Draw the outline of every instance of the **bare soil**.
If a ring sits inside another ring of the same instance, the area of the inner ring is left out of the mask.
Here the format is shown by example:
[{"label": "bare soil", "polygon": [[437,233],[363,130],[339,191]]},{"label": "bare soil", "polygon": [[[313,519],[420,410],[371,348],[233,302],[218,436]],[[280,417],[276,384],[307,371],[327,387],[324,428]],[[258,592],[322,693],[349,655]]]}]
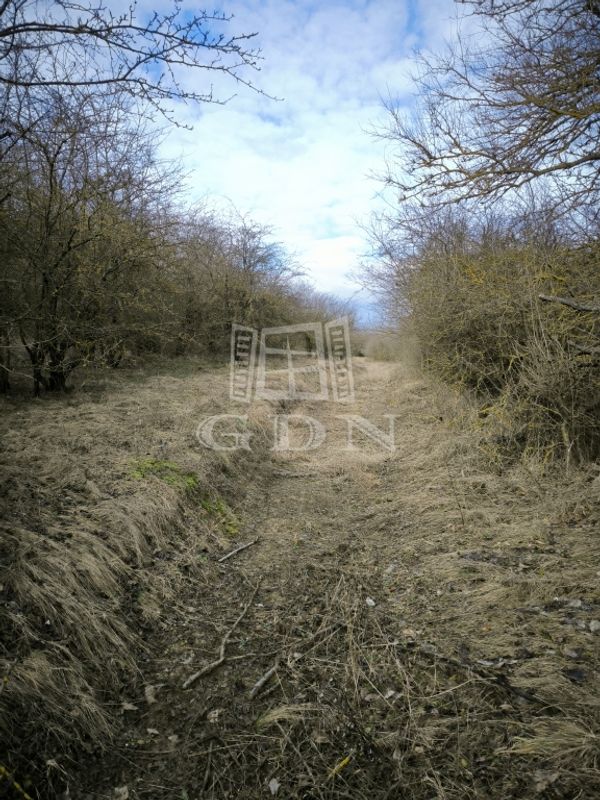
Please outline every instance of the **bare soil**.
[{"label": "bare soil", "polygon": [[[262,404],[254,413],[261,419],[259,454],[239,466],[239,494],[229,486],[236,525],[225,532],[222,518],[195,528],[194,505],[186,505],[186,523],[202,546],[193,550],[194,568],[140,631],[143,642],[135,679],[121,682],[120,694],[106,695],[117,723],[107,747],[84,743],[77,756],[49,759],[45,794],[89,800],[187,800],[235,798],[511,798],[591,798],[600,796],[598,728],[600,480],[593,467],[557,474],[535,465],[502,466],[492,460],[463,400],[400,365],[356,360],[357,401],[350,406],[330,403]],[[281,453],[269,451],[270,416],[304,413],[326,425],[327,441],[316,450]],[[348,450],[345,414],[359,414],[385,430],[387,413],[396,415],[394,453],[355,433],[356,449]],[[211,391],[223,410],[228,375],[221,369],[210,373]],[[177,428],[190,432],[199,419],[184,410],[180,394]],[[222,556],[251,541],[256,543],[221,562]],[[152,413],[166,413],[170,402],[165,396]],[[160,435],[169,441],[169,425]],[[212,407],[205,397],[202,412]]]}]

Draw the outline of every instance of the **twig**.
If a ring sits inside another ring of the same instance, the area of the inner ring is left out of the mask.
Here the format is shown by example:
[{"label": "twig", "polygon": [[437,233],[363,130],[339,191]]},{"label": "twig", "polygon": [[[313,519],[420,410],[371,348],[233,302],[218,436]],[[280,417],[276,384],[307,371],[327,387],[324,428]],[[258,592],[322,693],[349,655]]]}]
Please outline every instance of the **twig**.
[{"label": "twig", "polygon": [[209,749],[208,754],[206,766],[202,788],[203,792],[207,790],[211,768],[213,742],[212,744],[212,740],[209,745]]},{"label": "twig", "polygon": [[[294,665],[302,658],[312,651],[316,647],[323,644],[324,639],[316,643],[313,641],[324,634],[329,634],[328,638],[334,635],[340,628],[344,626],[344,623],[336,623],[318,631],[306,640],[303,644],[314,643],[310,648],[297,656],[294,660]],[[253,687],[250,693],[250,698],[253,699],[261,690],[268,681],[275,673],[284,656],[280,654],[273,665],[262,675]],[[288,660],[288,667],[290,665]]]},{"label": "twig", "polygon": [[275,673],[279,665],[279,659],[277,659],[273,666],[268,669],[259,679],[255,684],[252,689],[250,693],[250,698],[253,699],[260,691],[263,687],[268,681]]},{"label": "twig", "polygon": [[545,302],[555,302],[569,307],[580,312],[585,312],[600,313],[600,306],[592,305],[579,302],[572,299],[558,296],[550,296],[543,294],[538,294],[539,299]]},{"label": "twig", "polygon": [[255,544],[260,540],[258,538],[246,544],[240,546],[218,559],[218,564],[224,561]]},{"label": "twig", "polygon": [[220,666],[226,659],[225,650],[230,637],[246,614],[258,591],[260,582],[255,588],[249,600],[240,614],[232,626],[224,636],[221,642],[219,656],[216,660],[212,662],[186,679],[181,687],[186,690],[198,679],[210,673]]}]

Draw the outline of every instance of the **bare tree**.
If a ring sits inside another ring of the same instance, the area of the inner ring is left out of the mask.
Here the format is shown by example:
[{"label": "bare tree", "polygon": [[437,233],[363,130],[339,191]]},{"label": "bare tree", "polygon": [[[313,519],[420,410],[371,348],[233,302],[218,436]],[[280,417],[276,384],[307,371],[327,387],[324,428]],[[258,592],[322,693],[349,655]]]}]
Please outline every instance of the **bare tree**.
[{"label": "bare tree", "polygon": [[600,4],[594,0],[465,0],[480,27],[476,34],[465,35],[443,55],[421,59],[416,82],[419,95],[418,108],[411,122],[405,108],[391,101],[387,104],[390,116],[389,126],[379,134],[396,145],[384,179],[397,191],[402,201],[414,199],[437,205],[468,199],[494,201],[524,186],[542,187],[553,195],[556,207],[564,210],[581,209],[597,215],[600,180]]},{"label": "bare tree", "polygon": [[183,79],[186,70],[224,74],[238,83],[254,88],[246,69],[256,70],[260,60],[260,51],[251,46],[256,33],[230,34],[224,32],[232,18],[226,14],[202,12],[190,17],[180,3],[174,2],[172,11],[165,13],[154,12],[145,17],[133,2],[125,13],[114,14],[108,6],[96,0],[52,0],[45,4],[34,0],[0,0],[0,83],[6,86],[32,89],[62,86],[84,86],[104,89],[119,88],[167,113],[166,103],[178,99],[199,102],[218,102],[210,85],[199,89],[189,87]]},{"label": "bare tree", "polygon": [[258,326],[286,322],[289,307],[297,309],[300,304],[293,296],[297,288],[296,280],[300,273],[295,260],[280,243],[273,239],[272,230],[233,209],[230,214],[221,217],[202,209],[185,215],[181,221],[180,246],[180,287],[178,291],[177,309],[181,316],[181,345],[188,343],[203,344],[209,351],[216,352],[228,347],[231,323],[235,322]]},{"label": "bare tree", "polygon": [[[4,257],[0,266],[0,323],[5,351],[13,339],[21,342],[31,362],[35,388],[64,389],[71,370],[101,347],[105,351],[136,328],[146,326],[150,310],[155,328],[160,315],[156,311],[164,287],[160,277],[170,248],[161,230],[160,206],[171,199],[177,176],[170,176],[155,158],[155,131],[123,124],[130,117],[122,95],[100,97],[84,88],[50,90],[44,116],[33,127],[24,126],[10,156],[15,179],[8,199],[0,207],[0,231]],[[3,357],[4,372],[11,370]]]}]

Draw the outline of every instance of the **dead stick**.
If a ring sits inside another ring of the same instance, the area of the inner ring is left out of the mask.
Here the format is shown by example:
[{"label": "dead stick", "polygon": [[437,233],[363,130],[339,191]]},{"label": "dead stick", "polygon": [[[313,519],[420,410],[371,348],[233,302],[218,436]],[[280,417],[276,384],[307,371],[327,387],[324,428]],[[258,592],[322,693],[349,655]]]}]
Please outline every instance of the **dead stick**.
[{"label": "dead stick", "polygon": [[212,751],[213,745],[212,740],[209,745],[209,749],[203,783],[202,790],[205,791],[208,787],[208,783],[210,774],[212,757]]},{"label": "dead stick", "polygon": [[550,296],[543,294],[538,294],[539,299],[545,302],[555,302],[569,307],[580,312],[585,312],[600,313],[600,306],[584,303],[568,298],[556,296]]},{"label": "dead stick", "polygon": [[274,665],[265,672],[254,685],[250,693],[250,698],[253,699],[260,691],[267,682],[275,673],[279,665],[279,660],[278,658]]},{"label": "dead stick", "polygon": [[184,681],[182,688],[187,689],[198,679],[210,673],[220,666],[226,659],[225,653],[227,644],[230,637],[246,614],[256,595],[260,584],[260,582],[255,588],[248,602],[232,626],[223,637],[220,647],[219,658],[207,665],[203,668],[192,675]]},{"label": "dead stick", "polygon": [[[253,687],[250,693],[250,698],[253,699],[260,691],[268,681],[276,672],[282,657],[280,655],[275,662],[259,679]],[[312,642],[318,637],[325,633],[331,633],[331,636],[338,631],[343,625],[337,623],[318,631],[305,642],[304,644]],[[299,660],[299,658],[306,656],[315,647],[324,642],[321,641],[314,645],[299,656],[295,661]]]},{"label": "dead stick", "polygon": [[218,559],[219,563],[224,561],[228,559],[234,555],[244,550],[257,543],[260,540],[256,539],[248,543],[240,546]]}]

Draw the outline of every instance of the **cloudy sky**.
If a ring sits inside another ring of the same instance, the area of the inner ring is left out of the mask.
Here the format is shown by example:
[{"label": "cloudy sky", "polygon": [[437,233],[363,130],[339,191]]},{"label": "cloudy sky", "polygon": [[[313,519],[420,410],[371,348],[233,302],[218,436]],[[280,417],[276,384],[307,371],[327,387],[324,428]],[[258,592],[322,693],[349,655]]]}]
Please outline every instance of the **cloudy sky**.
[{"label": "cloudy sky", "polygon": [[[191,199],[210,198],[211,205],[233,203],[237,209],[274,228],[276,238],[297,254],[313,283],[321,290],[351,297],[358,287],[349,276],[368,246],[360,226],[376,206],[380,186],[369,176],[382,169],[384,148],[367,131],[384,120],[381,98],[391,94],[410,107],[412,89],[410,79],[414,49],[436,49],[453,34],[456,8],[452,0],[324,0],[230,0],[224,9],[235,16],[228,29],[233,32],[255,32],[264,57],[260,73],[246,75],[279,102],[228,84],[216,84],[215,89],[223,98],[233,91],[238,93],[227,105],[178,108],[177,115],[193,126],[193,131],[171,130],[163,147],[167,156],[181,156],[188,171]],[[207,73],[195,74],[193,80],[206,80]]]}]

